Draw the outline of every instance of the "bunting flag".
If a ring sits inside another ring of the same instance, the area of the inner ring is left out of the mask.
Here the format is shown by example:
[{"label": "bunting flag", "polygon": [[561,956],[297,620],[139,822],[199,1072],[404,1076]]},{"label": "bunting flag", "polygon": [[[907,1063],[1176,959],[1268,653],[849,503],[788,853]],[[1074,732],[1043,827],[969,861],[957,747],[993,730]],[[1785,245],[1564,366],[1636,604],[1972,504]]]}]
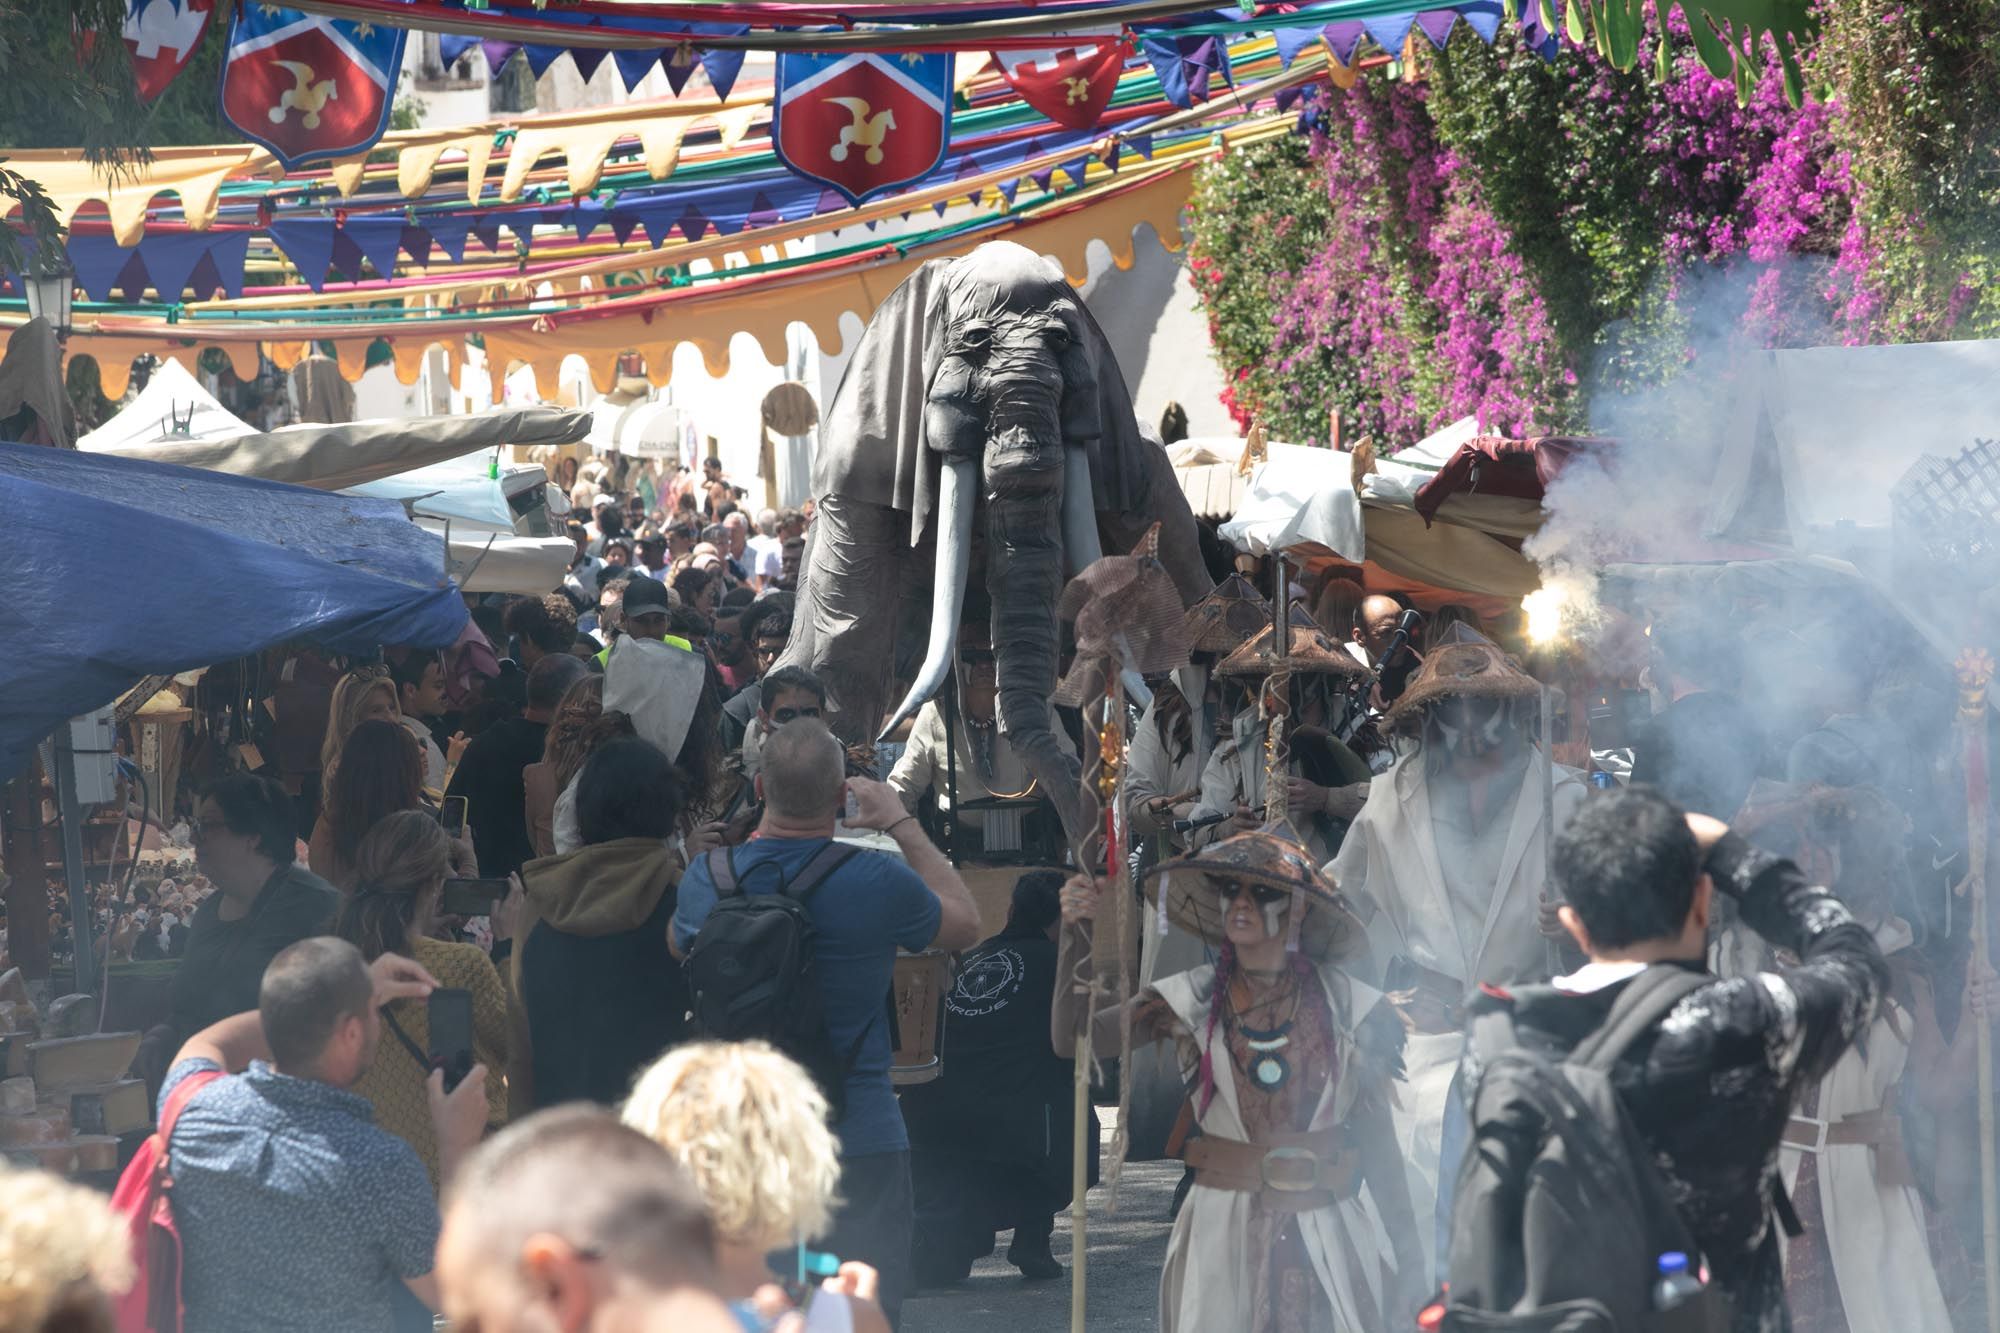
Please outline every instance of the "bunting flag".
[{"label": "bunting flag", "polygon": [[221,86],[224,118],[246,138],[269,149],[287,170],[311,160],[352,155],[370,148],[386,130],[407,35],[407,30],[375,23],[328,19],[277,6],[245,3],[235,10]]},{"label": "bunting flag", "polygon": [[779,161],[796,174],[828,186],[854,204],[925,178],[942,162],[949,141],[952,86],[951,54],[823,54],[787,52],[778,59],[772,134],[773,150]]},{"label": "bunting flag", "polygon": [[1209,98],[1211,76],[1219,75],[1226,86],[1230,81],[1230,65],[1225,38],[1209,35],[1178,34],[1168,31],[1143,37],[1141,48],[1158,75],[1163,95],[1175,107],[1185,109]]},{"label": "bunting flag", "polygon": [[1094,127],[1110,102],[1130,46],[1115,33],[1059,34],[1076,44],[1041,50],[1005,50],[992,53],[1006,82],[1031,106],[1056,123],[1079,130]]},{"label": "bunting flag", "polygon": [[214,0],[129,0],[122,36],[131,54],[138,94],[143,102],[153,101],[180,74],[202,39],[213,12]]}]

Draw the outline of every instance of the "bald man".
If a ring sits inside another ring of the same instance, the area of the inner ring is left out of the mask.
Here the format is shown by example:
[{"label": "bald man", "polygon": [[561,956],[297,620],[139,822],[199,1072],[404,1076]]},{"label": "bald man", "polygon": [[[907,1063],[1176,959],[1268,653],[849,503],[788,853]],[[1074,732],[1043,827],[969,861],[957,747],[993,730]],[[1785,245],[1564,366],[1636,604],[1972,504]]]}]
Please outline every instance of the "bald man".
[{"label": "bald man", "polygon": [[1388,651],[1406,609],[1393,598],[1383,594],[1371,594],[1362,601],[1359,612],[1360,642],[1367,652],[1370,664],[1380,672],[1378,687],[1382,706],[1392,704],[1401,694],[1417,664],[1416,653],[1407,646],[1397,651],[1394,662],[1384,663],[1381,656]]},{"label": "bald man", "polygon": [[671,1328],[680,1333],[729,1333],[742,1327],[716,1293],[714,1238],[705,1207],[681,1168],[665,1150],[600,1107],[578,1102],[532,1115],[488,1139],[450,1183],[444,1201],[444,1223],[436,1254],[442,1309],[454,1326],[490,1333],[559,1329],[566,1333],[621,1333],[625,1330]]},{"label": "bald man", "polygon": [[[819,719],[800,718],[778,727],[765,742],[756,788],[766,807],[754,840],[699,857],[682,874],[671,932],[673,952],[685,958],[718,898],[719,880],[751,895],[782,891],[803,897],[815,928],[815,974],[829,1043],[845,1063],[844,1103],[835,1127],[841,1146],[840,1208],[820,1249],[875,1267],[881,1275],[880,1300],[893,1325],[909,1285],[913,1203],[908,1136],[890,1077],[892,1051],[884,1000],[890,989],[897,950],[965,950],[981,938],[979,912],[962,880],[887,783],[845,775],[844,749]],[[901,856],[834,843],[845,797],[855,804],[848,826],[885,832]]]}]

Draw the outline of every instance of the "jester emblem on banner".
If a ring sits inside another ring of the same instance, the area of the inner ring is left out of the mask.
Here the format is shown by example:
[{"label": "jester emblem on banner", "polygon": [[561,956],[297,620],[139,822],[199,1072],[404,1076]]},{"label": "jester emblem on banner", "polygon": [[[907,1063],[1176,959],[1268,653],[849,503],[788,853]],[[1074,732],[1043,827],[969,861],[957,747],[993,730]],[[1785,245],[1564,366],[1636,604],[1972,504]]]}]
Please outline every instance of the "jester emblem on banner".
[{"label": "jester emblem on banner", "polygon": [[852,205],[922,179],[941,163],[949,140],[952,87],[951,54],[820,54],[785,52],[778,57],[773,135],[775,154],[792,172],[840,192]]},{"label": "jester emblem on banner", "polygon": [[1097,123],[1111,99],[1131,44],[1115,33],[1077,33],[1062,39],[1069,44],[1038,50],[1002,50],[993,53],[1007,83],[1034,109],[1058,124],[1075,129],[1089,129]]},{"label": "jester emblem on banner", "polygon": [[287,170],[309,160],[353,155],[374,145],[387,126],[407,34],[404,29],[363,21],[333,20],[274,5],[242,2],[235,11],[221,85],[221,102],[225,118],[241,135],[271,150]]},{"label": "jester emblem on banner", "polygon": [[122,36],[131,54],[138,94],[142,101],[151,102],[179,75],[202,39],[213,12],[214,0],[129,0]]}]

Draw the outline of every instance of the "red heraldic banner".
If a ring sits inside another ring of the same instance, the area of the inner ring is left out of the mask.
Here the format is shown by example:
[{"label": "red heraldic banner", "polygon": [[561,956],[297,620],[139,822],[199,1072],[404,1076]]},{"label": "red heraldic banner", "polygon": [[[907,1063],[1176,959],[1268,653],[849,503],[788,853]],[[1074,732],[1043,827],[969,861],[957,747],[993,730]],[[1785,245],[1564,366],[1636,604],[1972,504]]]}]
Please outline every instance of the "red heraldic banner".
[{"label": "red heraldic banner", "polygon": [[129,0],[122,36],[130,51],[140,100],[151,102],[178,76],[199,44],[212,17],[214,0]]},{"label": "red heraldic banner", "polygon": [[288,170],[306,161],[352,155],[372,147],[386,129],[407,34],[404,29],[362,21],[335,20],[269,4],[241,3],[236,8],[220,87],[224,117],[242,136],[271,150]]},{"label": "red heraldic banner", "polygon": [[1071,36],[1071,45],[1039,50],[1011,50],[992,53],[1005,79],[1030,106],[1057,123],[1073,129],[1089,129],[1099,121],[1111,98],[1130,47],[1116,34],[1079,34]]},{"label": "red heraldic banner", "polygon": [[941,163],[949,141],[952,88],[951,54],[824,54],[784,52],[778,59],[772,140],[777,157],[794,173],[832,188],[854,204],[923,179]]}]

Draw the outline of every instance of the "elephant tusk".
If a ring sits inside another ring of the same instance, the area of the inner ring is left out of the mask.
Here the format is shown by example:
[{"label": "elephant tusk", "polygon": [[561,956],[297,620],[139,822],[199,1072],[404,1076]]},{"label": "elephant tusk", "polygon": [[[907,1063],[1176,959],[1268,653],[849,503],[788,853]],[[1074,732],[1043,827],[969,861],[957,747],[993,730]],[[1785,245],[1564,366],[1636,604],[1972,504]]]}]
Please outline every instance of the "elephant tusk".
[{"label": "elephant tusk", "polygon": [[949,460],[942,471],[936,551],[937,571],[934,585],[930,639],[926,657],[907,695],[882,729],[877,740],[883,739],[934,695],[949,673],[971,565],[974,503],[976,496],[976,459]]},{"label": "elephant tusk", "polygon": [[1079,445],[1069,447],[1065,453],[1062,507],[1062,528],[1068,572],[1071,577],[1081,573],[1103,556],[1095,513],[1093,487],[1087,450]]}]

